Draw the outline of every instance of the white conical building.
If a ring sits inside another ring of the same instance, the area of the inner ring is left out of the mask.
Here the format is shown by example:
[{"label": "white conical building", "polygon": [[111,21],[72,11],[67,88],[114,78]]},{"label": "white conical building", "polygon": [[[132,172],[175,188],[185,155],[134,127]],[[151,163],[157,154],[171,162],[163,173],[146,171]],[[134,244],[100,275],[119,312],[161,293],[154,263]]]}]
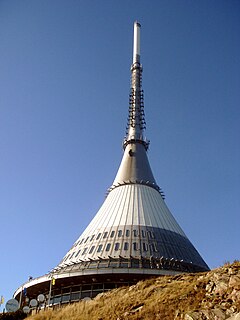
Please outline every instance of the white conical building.
[{"label": "white conical building", "polygon": [[24,304],[23,295],[34,298],[40,293],[48,296],[47,303],[54,304],[75,301],[87,297],[94,297],[99,293],[124,284],[130,284],[147,277],[165,274],[174,274],[184,272],[197,272],[210,270],[176,221],[166,205],[163,194],[155,180],[148,161],[147,152],[149,143],[144,134],[145,124],[142,83],[142,67],[140,63],[140,23],[134,22],[133,62],[131,68],[131,87],[129,103],[129,112],[127,132],[123,144],[124,154],[117,174],[105,200],[96,215],[56,268],[46,275],[27,282],[16,291],[14,296]]}]

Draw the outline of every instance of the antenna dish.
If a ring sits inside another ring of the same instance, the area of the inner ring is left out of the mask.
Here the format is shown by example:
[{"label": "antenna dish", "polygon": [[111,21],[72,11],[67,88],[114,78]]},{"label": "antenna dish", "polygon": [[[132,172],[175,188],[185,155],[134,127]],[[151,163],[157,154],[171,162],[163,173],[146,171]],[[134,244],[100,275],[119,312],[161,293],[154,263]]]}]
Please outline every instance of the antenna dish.
[{"label": "antenna dish", "polygon": [[30,308],[28,306],[24,306],[23,308],[23,312],[27,314],[30,312]]},{"label": "antenna dish", "polygon": [[87,302],[93,300],[89,297],[85,297],[81,300]]},{"label": "antenna dish", "polygon": [[43,303],[45,300],[45,296],[43,294],[39,294],[37,298],[37,301],[41,303]]},{"label": "antenna dish", "polygon": [[9,312],[14,312],[18,310],[19,308],[19,302],[15,299],[11,299],[7,301],[6,306],[6,310]]},{"label": "antenna dish", "polygon": [[35,299],[30,300],[30,304],[29,302],[30,307],[37,307],[38,303],[39,302]]}]

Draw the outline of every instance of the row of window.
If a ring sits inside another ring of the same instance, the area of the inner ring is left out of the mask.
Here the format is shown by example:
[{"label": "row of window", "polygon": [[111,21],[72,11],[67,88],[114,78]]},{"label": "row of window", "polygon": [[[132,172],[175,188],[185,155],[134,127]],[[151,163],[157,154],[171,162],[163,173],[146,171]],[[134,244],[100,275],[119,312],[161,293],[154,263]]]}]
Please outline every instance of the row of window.
[{"label": "row of window", "polygon": [[[89,254],[93,253],[94,250],[97,249],[96,252],[99,253],[103,251],[103,244],[101,244],[97,246],[97,248],[93,245],[88,252],[89,247],[84,248],[83,250],[81,249],[76,252],[76,251],[73,252],[64,258],[63,262],[67,260],[68,259],[72,259],[75,254],[75,258],[77,258],[80,254],[83,255],[87,253]],[[152,252],[157,252],[156,244],[154,243],[150,244],[144,243],[142,243],[142,249],[143,251],[147,251],[149,250]],[[135,242],[133,242],[133,250],[136,251],[140,249],[139,243]],[[120,243],[118,242],[112,245],[114,245],[114,250],[116,251],[120,250]],[[124,242],[123,246],[123,250],[127,251],[128,249],[129,251],[129,244],[128,242]],[[106,253],[107,252],[110,251],[112,244],[110,243],[108,243],[105,248]]]},{"label": "row of window", "polygon": [[123,282],[123,281],[119,283],[103,283],[87,285],[83,285],[78,287],[68,288],[64,288],[61,290],[67,293],[62,293],[58,295],[56,295],[50,298],[50,305],[58,304],[68,302],[75,302],[85,298],[86,297],[94,298],[97,294],[108,291],[123,285],[129,285],[134,283],[132,282]]},{"label": "row of window", "polygon": [[[85,240],[84,238],[79,241],[75,244],[75,246],[85,243],[89,240],[89,241],[93,241],[94,239],[95,238],[95,240],[99,240],[101,237],[102,235],[102,239],[104,239],[108,237],[113,238],[115,235],[115,231],[113,230],[110,232],[98,233],[96,237],[96,239],[94,234],[90,237],[87,237]],[[153,231],[149,231],[141,230],[141,236],[144,238],[147,236],[148,233],[149,238],[154,239],[155,237],[154,233]],[[132,232],[133,237],[137,237],[140,236],[140,234],[139,230],[134,229]],[[117,237],[121,237],[124,235],[122,230],[118,230],[117,233]],[[130,236],[130,231],[131,230],[127,229],[125,231],[125,236],[128,237]]]},{"label": "row of window", "polygon": [[82,261],[74,267],[71,265],[68,266],[66,270],[73,270],[72,268],[76,268],[74,270],[81,269],[107,268],[111,267],[114,268],[149,268],[153,269],[158,268],[162,268],[166,269],[170,268],[173,270],[180,270],[185,271],[189,270],[190,265],[192,272],[197,266],[198,271],[203,271],[203,267],[195,265],[190,261],[179,260],[175,258],[166,257],[162,256],[157,258],[152,256],[149,258],[145,258],[141,256],[138,258],[129,257],[131,258],[124,258],[119,256],[118,258],[109,257],[108,259],[97,259],[93,260],[93,259],[86,261]]}]

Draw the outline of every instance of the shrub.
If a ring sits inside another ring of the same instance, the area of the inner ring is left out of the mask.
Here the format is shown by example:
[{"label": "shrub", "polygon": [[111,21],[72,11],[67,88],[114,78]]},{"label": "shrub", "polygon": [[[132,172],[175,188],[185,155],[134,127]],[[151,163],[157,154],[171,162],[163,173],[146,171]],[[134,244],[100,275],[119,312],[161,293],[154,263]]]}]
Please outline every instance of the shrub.
[{"label": "shrub", "polygon": [[22,311],[15,311],[17,312],[5,313],[0,314],[0,320],[21,320],[26,318],[28,316]]}]

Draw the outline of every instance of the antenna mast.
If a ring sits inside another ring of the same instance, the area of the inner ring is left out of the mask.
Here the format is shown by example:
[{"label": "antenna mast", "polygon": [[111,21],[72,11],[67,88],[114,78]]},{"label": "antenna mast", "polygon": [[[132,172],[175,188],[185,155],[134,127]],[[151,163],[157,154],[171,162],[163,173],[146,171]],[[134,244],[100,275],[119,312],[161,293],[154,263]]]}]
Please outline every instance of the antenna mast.
[{"label": "antenna mast", "polygon": [[129,108],[128,121],[126,131],[126,136],[123,144],[124,150],[129,143],[140,143],[144,145],[147,151],[149,145],[149,141],[145,138],[144,133],[146,126],[144,110],[144,97],[142,87],[142,66],[140,63],[140,33],[141,25],[135,20],[134,27],[133,52],[133,62],[131,66],[131,86],[129,98]]}]

